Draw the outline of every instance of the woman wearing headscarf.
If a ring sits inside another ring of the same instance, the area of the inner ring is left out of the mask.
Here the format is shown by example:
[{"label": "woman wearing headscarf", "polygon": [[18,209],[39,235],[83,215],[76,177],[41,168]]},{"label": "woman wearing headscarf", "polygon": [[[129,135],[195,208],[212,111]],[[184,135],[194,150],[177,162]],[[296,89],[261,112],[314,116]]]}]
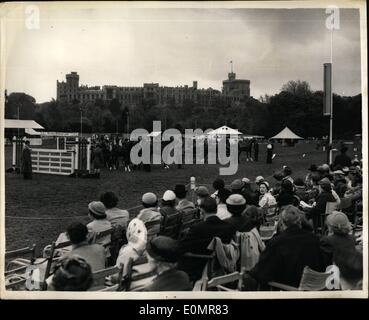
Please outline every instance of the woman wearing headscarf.
[{"label": "woman wearing headscarf", "polygon": [[[126,235],[128,242],[120,249],[116,263],[117,268],[123,268],[123,278],[127,274],[128,270],[127,266],[130,258],[134,264],[138,259],[147,257],[146,249],[147,243],[147,230],[144,223],[140,220],[134,217],[129,224],[127,230]],[[139,274],[147,274],[148,277],[135,281],[131,283],[130,289],[137,291],[144,287],[154,276],[155,265],[149,262],[134,266],[132,270],[132,276]],[[111,280],[116,283],[116,276]]]}]

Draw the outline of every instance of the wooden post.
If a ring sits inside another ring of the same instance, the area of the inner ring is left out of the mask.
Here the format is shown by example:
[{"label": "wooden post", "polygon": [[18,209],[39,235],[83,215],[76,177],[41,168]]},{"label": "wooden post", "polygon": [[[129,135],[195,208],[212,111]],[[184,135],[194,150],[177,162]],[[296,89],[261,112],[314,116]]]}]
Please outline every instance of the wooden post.
[{"label": "wooden post", "polygon": [[87,151],[87,169],[88,173],[90,173],[90,169],[91,153],[91,138],[88,138]]},{"label": "wooden post", "polygon": [[12,149],[13,147],[12,154],[12,163],[13,169],[16,165],[16,152],[17,144],[17,140],[14,136],[13,138],[12,142],[13,140]]},{"label": "wooden post", "polygon": [[75,170],[78,170],[79,168],[79,141],[78,137],[76,137],[75,154]]}]

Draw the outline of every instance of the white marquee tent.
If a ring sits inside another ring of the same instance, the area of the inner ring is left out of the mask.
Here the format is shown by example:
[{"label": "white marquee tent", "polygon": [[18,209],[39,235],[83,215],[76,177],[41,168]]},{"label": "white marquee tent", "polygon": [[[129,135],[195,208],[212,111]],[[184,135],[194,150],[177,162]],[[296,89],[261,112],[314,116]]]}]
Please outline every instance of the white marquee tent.
[{"label": "white marquee tent", "polygon": [[276,135],[270,138],[271,139],[285,139],[294,140],[298,140],[305,139],[297,135],[293,132],[287,127],[286,126],[283,130]]}]

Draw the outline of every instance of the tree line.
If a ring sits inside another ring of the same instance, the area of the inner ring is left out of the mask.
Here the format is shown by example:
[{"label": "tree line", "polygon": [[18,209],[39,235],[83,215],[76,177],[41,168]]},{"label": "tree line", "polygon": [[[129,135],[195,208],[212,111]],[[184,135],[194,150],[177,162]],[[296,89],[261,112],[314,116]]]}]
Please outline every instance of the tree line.
[{"label": "tree line", "polygon": [[[34,98],[24,93],[12,93],[6,97],[5,110],[5,119],[17,119],[19,114],[19,119],[31,119],[41,124],[48,131],[79,132],[82,115],[83,132],[94,133],[125,133],[137,128],[144,128],[151,132],[153,120],[161,120],[163,130],[167,128],[176,128],[182,131],[186,128],[200,128],[204,130],[210,128],[216,128],[223,125],[238,129],[246,134],[262,135],[268,137],[275,135],[286,126],[299,135],[306,138],[327,136],[329,131],[329,117],[323,115],[323,91],[312,91],[308,83],[304,81],[290,81],[282,87],[280,92],[272,96],[264,96],[259,99],[249,98],[241,105],[225,104],[216,99],[208,106],[197,104],[190,100],[184,101],[183,106],[178,106],[172,101],[162,105],[156,103],[151,99],[134,106],[123,105],[115,99],[108,102],[100,100],[83,104],[76,101],[72,103],[61,102],[54,100],[43,103],[36,103]],[[361,94],[354,96],[341,96],[334,93],[333,97],[334,115],[334,139],[351,138],[362,131]]]}]

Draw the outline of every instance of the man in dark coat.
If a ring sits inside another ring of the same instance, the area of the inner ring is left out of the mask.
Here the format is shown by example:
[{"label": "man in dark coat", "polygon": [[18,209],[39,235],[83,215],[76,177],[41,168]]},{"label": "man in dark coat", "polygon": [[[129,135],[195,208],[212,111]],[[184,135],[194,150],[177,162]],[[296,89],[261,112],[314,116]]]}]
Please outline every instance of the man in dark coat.
[{"label": "man in dark coat", "polygon": [[23,174],[24,179],[32,179],[32,164],[31,153],[30,142],[27,140],[25,143],[24,147],[22,151],[22,165],[21,170]]},{"label": "man in dark coat", "polygon": [[258,263],[249,273],[253,279],[263,286],[269,282],[273,281],[296,287],[300,286],[299,285],[304,267],[308,266],[312,269],[319,272],[323,272],[328,264],[323,253],[320,248],[319,238],[310,232],[301,228],[301,222],[302,214],[300,210],[293,206],[288,206],[282,212],[282,232],[270,240],[267,244],[265,251],[262,252]]},{"label": "man in dark coat", "polygon": [[340,164],[341,168],[346,167],[350,167],[352,161],[350,157],[346,155],[347,150],[348,150],[346,146],[343,146],[341,149],[341,154],[337,155],[334,160],[333,167],[333,168]]},{"label": "man in dark coat", "polygon": [[[188,252],[196,254],[212,254],[207,248],[214,237],[219,237],[223,243],[230,243],[231,239],[235,235],[236,229],[233,225],[223,221],[216,216],[217,210],[217,204],[215,199],[208,197],[201,200],[200,209],[203,216],[204,220],[191,227],[184,239],[179,242],[179,248],[181,253],[185,253]],[[197,280],[201,277],[203,269],[206,263],[206,259],[196,259],[183,257],[179,262],[179,268],[187,273],[193,281]]]},{"label": "man in dark coat", "polygon": [[176,264],[179,256],[178,241],[166,236],[157,236],[151,240],[148,246],[147,251],[149,255],[153,260],[156,266],[157,276],[153,279],[151,283],[146,286],[142,291],[149,291],[153,292],[162,291],[191,291],[193,286],[190,281],[188,275],[184,272],[177,269]]}]

